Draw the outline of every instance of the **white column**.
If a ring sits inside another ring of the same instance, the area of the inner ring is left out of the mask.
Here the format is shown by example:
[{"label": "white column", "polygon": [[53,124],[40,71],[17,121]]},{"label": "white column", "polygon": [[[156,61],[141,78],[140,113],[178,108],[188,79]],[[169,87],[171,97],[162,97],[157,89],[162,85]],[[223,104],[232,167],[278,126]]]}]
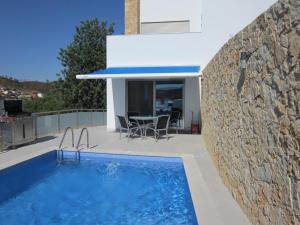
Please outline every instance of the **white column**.
[{"label": "white column", "polygon": [[126,98],[125,94],[126,90],[126,84],[125,79],[113,79],[109,78],[108,80],[107,78],[107,129],[111,131],[115,131],[118,128],[119,124],[117,119],[116,116],[117,115],[125,116],[126,112]]},{"label": "white column", "polygon": [[200,100],[199,102],[200,96],[200,83],[199,78],[187,78],[185,79],[184,98],[184,128],[186,129],[190,129],[191,127],[192,115],[192,111],[194,114],[194,120],[199,120],[200,114]]}]

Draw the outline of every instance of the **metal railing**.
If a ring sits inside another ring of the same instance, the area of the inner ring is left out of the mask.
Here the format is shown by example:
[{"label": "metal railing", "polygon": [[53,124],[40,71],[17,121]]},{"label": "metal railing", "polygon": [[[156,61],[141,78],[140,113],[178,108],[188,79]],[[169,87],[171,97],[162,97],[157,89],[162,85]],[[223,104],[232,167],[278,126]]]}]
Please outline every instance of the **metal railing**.
[{"label": "metal railing", "polygon": [[[59,163],[59,164],[63,162],[64,160],[64,152],[62,146],[65,139],[66,135],[70,129],[72,137],[72,147],[74,147],[74,131],[72,127],[67,127],[65,130],[59,146],[59,148],[57,152],[57,157],[58,155],[57,159]],[[75,158],[77,159],[78,158],[77,155],[77,151],[75,154]]]},{"label": "metal railing", "polygon": [[69,129],[71,131],[72,139],[72,147],[74,147],[74,132],[73,128],[69,127],[67,129],[66,127],[64,134],[62,138],[59,146],[59,150],[63,149],[62,148],[62,145],[64,141],[66,135]]},{"label": "metal railing", "polygon": [[3,151],[5,148],[4,147],[4,143],[3,138],[4,137],[0,136],[0,154],[2,150]]},{"label": "metal railing", "polygon": [[86,145],[88,149],[89,147],[89,133],[87,128],[82,128],[78,141],[76,146],[76,150],[78,150],[81,140],[82,136],[84,131],[86,131]]},{"label": "metal railing", "polygon": [[98,126],[102,126],[106,125],[106,109],[69,109],[67,110],[54,111],[35,113],[33,114],[34,118],[36,139],[37,138],[48,136],[52,134],[59,133],[63,131],[68,127],[77,128],[75,129],[86,127]]},{"label": "metal railing", "polygon": [[[86,127],[101,126],[106,126],[106,109],[69,109],[67,110],[53,111],[45,112],[33,113],[30,122],[26,123],[25,126],[23,125],[23,134],[25,129],[26,142],[30,137],[30,142],[39,138],[46,138],[62,132],[68,127],[71,127],[75,129]],[[11,144],[11,138],[12,134],[8,133],[10,130],[6,123],[0,127],[0,152],[7,149],[9,147],[17,145],[19,142]],[[9,125],[13,127],[18,134],[22,132],[18,132],[22,127],[24,120],[10,120]]]}]

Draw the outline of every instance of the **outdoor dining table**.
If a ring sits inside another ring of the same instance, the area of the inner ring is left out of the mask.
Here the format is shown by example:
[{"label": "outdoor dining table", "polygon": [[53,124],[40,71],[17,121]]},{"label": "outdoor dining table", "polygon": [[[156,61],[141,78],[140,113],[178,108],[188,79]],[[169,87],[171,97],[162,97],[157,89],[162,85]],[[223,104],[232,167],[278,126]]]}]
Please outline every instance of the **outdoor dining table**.
[{"label": "outdoor dining table", "polygon": [[142,138],[145,137],[146,137],[146,129],[148,125],[153,123],[153,121],[157,120],[158,117],[156,116],[132,116],[129,118],[135,120],[138,124],[141,130],[142,134],[141,133]]}]

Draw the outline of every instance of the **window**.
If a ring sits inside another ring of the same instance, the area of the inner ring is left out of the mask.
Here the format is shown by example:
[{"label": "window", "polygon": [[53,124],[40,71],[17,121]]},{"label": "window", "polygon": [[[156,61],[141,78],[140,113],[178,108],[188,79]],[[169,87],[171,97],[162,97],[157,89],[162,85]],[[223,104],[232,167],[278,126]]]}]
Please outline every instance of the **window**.
[{"label": "window", "polygon": [[185,33],[190,32],[190,22],[188,21],[172,21],[168,22],[153,22],[141,23],[141,34],[146,34],[165,33]]}]

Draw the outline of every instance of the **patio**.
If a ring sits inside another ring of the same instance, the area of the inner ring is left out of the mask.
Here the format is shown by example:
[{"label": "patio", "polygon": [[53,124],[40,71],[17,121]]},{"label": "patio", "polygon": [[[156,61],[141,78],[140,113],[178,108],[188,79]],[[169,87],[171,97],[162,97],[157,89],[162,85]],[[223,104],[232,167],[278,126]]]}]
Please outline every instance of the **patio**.
[{"label": "patio", "polygon": [[[245,225],[250,224],[247,218],[222,182],[211,160],[200,135],[171,134],[169,140],[161,139],[157,142],[152,138],[149,137],[145,139],[137,138],[128,140],[124,136],[121,140],[118,133],[107,132],[106,127],[102,126],[89,128],[90,140],[90,149],[84,151],[91,151],[105,153],[163,156],[177,156],[183,159],[193,201],[199,224],[216,225],[223,224],[238,225],[242,224]],[[35,143],[2,153],[0,155],[0,169],[10,166],[33,157],[58,148],[61,137],[61,133],[52,137],[39,140]],[[72,149],[66,146],[71,146],[70,142],[71,138],[67,135],[65,145],[67,149]],[[75,130],[75,142],[77,141],[80,130]],[[85,143],[85,136],[81,142]],[[84,149],[86,145],[82,145],[81,148]]]}]

